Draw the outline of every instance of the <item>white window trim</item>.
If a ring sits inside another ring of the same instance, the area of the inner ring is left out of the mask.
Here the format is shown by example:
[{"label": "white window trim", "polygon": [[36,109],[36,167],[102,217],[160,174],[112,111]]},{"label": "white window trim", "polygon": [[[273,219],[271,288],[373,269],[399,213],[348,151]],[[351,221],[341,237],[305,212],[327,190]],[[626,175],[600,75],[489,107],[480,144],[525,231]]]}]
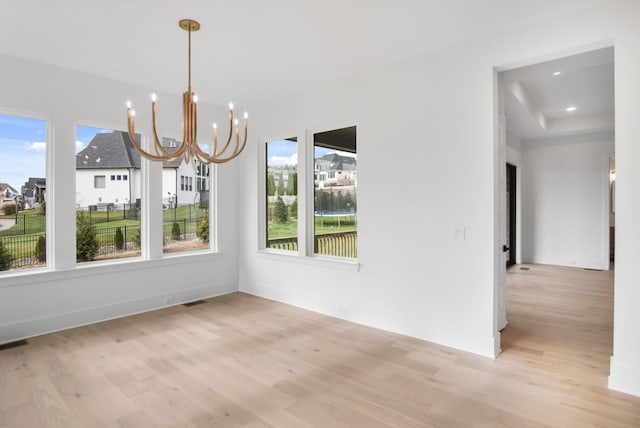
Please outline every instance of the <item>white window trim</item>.
[{"label": "white window trim", "polygon": [[[285,137],[280,136],[259,138],[257,146],[258,196],[258,247],[257,252],[259,256],[270,259],[291,261],[301,263],[359,271],[360,264],[357,258],[338,257],[318,254],[314,254],[314,216],[309,214],[314,213],[314,182],[313,178],[314,168],[314,134],[335,129],[357,126],[355,122],[350,122],[319,127],[296,132],[284,133]],[[298,177],[298,252],[289,251],[267,248],[267,221],[265,205],[267,180],[266,149],[267,143],[271,141],[284,140],[296,136],[298,147],[298,163],[297,167]]]}]

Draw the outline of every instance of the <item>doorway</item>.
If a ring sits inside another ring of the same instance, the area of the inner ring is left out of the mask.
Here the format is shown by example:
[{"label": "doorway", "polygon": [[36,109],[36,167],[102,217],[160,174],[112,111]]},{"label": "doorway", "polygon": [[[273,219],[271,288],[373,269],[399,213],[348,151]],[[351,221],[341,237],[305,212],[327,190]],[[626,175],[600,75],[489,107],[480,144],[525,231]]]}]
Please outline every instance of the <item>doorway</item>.
[{"label": "doorway", "polygon": [[614,157],[613,46],[543,62],[530,61],[526,64],[496,70],[496,107],[494,119],[497,198],[495,204],[495,282],[494,325],[497,333],[507,325],[506,269],[520,263],[523,273],[529,270],[527,264],[534,263],[600,271],[609,269],[609,217],[613,212],[608,189],[615,177],[608,168],[609,157]]}]

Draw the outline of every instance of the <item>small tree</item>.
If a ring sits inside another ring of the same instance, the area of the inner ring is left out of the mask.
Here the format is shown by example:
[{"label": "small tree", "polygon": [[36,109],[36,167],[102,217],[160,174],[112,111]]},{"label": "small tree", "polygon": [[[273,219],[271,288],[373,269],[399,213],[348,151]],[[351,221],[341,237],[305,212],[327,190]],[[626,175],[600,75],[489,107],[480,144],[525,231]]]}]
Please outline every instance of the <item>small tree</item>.
[{"label": "small tree", "polygon": [[2,241],[1,239],[0,242],[0,271],[8,270],[10,267],[11,260],[11,256],[8,251],[9,250],[6,250]]},{"label": "small tree", "polygon": [[46,201],[42,201],[37,208],[36,212],[38,213],[36,214],[45,215],[46,213]]},{"label": "small tree", "polygon": [[275,186],[275,181],[274,177],[272,173],[269,173],[267,181],[267,195],[270,196],[274,196],[275,194],[276,187]]},{"label": "small tree", "polygon": [[172,226],[171,235],[172,240],[180,240],[181,234],[180,226],[178,222],[173,222]]},{"label": "small tree", "polygon": [[281,224],[286,223],[288,219],[288,215],[287,208],[283,200],[280,196],[278,196],[275,205],[275,213],[274,213],[276,221]]},{"label": "small tree", "polygon": [[96,230],[88,215],[87,215],[82,211],[78,211],[76,215],[76,257],[78,261],[90,261],[95,259],[99,246],[97,239]]},{"label": "small tree", "polygon": [[280,196],[284,195],[284,180],[282,172],[281,172],[279,176],[279,179],[277,187],[277,194]]},{"label": "small tree", "polygon": [[36,244],[35,251],[35,257],[41,262],[45,262],[46,260],[46,241],[45,236],[39,236],[39,237]]},{"label": "small tree", "polygon": [[124,237],[122,231],[120,227],[117,227],[115,233],[114,239],[116,248],[121,251],[124,247],[125,242],[124,241]]},{"label": "small tree", "polygon": [[209,222],[208,218],[202,218],[197,220],[197,223],[196,234],[201,240],[205,242],[209,242]]},{"label": "small tree", "polygon": [[141,248],[141,234],[140,227],[133,232],[133,239],[136,244],[138,248]]},{"label": "small tree", "polygon": [[297,197],[296,197],[289,207],[289,213],[292,218],[297,218],[298,206],[298,201]]}]

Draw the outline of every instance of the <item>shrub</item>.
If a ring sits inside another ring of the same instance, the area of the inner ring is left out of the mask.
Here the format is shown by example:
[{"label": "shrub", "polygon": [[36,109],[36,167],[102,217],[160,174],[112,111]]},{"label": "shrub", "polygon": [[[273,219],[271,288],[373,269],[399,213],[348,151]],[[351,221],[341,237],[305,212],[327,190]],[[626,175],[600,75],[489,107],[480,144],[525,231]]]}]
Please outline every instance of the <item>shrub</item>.
[{"label": "shrub", "polygon": [[7,203],[5,203],[2,207],[3,214],[6,215],[15,215],[16,213],[16,204],[11,202]]},{"label": "shrub", "polygon": [[41,215],[45,215],[46,213],[46,201],[44,201],[39,204],[39,205],[36,212]]},{"label": "shrub", "polygon": [[133,235],[133,239],[139,249],[141,248],[141,232],[139,228],[135,230]]},{"label": "shrub", "polygon": [[297,218],[298,206],[298,201],[297,197],[296,197],[289,207],[289,212],[291,217],[293,218]]},{"label": "shrub", "polygon": [[0,271],[8,270],[10,268],[11,258],[10,254],[9,254],[8,250],[6,250],[2,241],[1,239],[0,242]]},{"label": "shrub", "polygon": [[179,223],[175,222],[174,222],[172,226],[171,235],[172,240],[180,240],[181,234]]},{"label": "shrub", "polygon": [[283,200],[279,195],[278,197],[275,204],[275,213],[274,211],[276,221],[281,224],[286,223],[288,219],[288,215],[287,208]]},{"label": "shrub", "polygon": [[89,261],[94,260],[99,247],[96,234],[96,230],[88,215],[82,211],[78,211],[76,215],[76,257],[78,261]]},{"label": "shrub", "polygon": [[35,257],[41,262],[45,262],[46,260],[46,240],[45,236],[40,236],[37,241],[35,248]]},{"label": "shrub", "polygon": [[124,247],[125,242],[124,241],[124,237],[122,231],[120,227],[117,227],[116,229],[114,238],[115,246],[118,250],[122,250]]},{"label": "shrub", "polygon": [[205,242],[209,242],[209,222],[208,218],[203,218],[205,219],[198,219],[197,221],[196,234],[201,240]]}]

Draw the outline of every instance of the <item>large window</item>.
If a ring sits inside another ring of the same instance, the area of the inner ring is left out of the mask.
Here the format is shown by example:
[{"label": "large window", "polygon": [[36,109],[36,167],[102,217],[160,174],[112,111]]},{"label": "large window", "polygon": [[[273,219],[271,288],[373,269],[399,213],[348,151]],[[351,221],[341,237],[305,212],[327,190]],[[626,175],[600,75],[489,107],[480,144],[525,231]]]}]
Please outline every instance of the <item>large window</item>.
[{"label": "large window", "polygon": [[46,152],[47,146],[46,121],[0,114],[0,271],[6,271],[42,267],[46,265]]},{"label": "large window", "polygon": [[313,134],[314,136],[314,254],[353,258],[357,257],[357,165],[356,142],[356,126]]},{"label": "large window", "polygon": [[[210,248],[210,222],[209,218],[210,196],[210,167],[196,160],[192,160],[188,163],[182,159],[163,163],[162,193],[163,197],[163,253],[178,253],[187,251],[202,250]],[[170,138],[163,138],[163,144],[169,151],[179,146],[180,142]],[[202,148],[206,150],[209,146],[201,143]],[[194,188],[194,181],[199,184]]]},{"label": "large window", "polygon": [[141,194],[141,158],[134,148],[126,132],[108,130],[84,126],[76,126],[76,260],[80,262],[140,256],[141,234],[141,218],[140,214]]},{"label": "large window", "polygon": [[298,185],[298,157],[297,138],[293,137],[285,140],[270,141],[266,143],[266,199],[265,203],[266,209],[266,247],[284,250],[298,251]]}]

